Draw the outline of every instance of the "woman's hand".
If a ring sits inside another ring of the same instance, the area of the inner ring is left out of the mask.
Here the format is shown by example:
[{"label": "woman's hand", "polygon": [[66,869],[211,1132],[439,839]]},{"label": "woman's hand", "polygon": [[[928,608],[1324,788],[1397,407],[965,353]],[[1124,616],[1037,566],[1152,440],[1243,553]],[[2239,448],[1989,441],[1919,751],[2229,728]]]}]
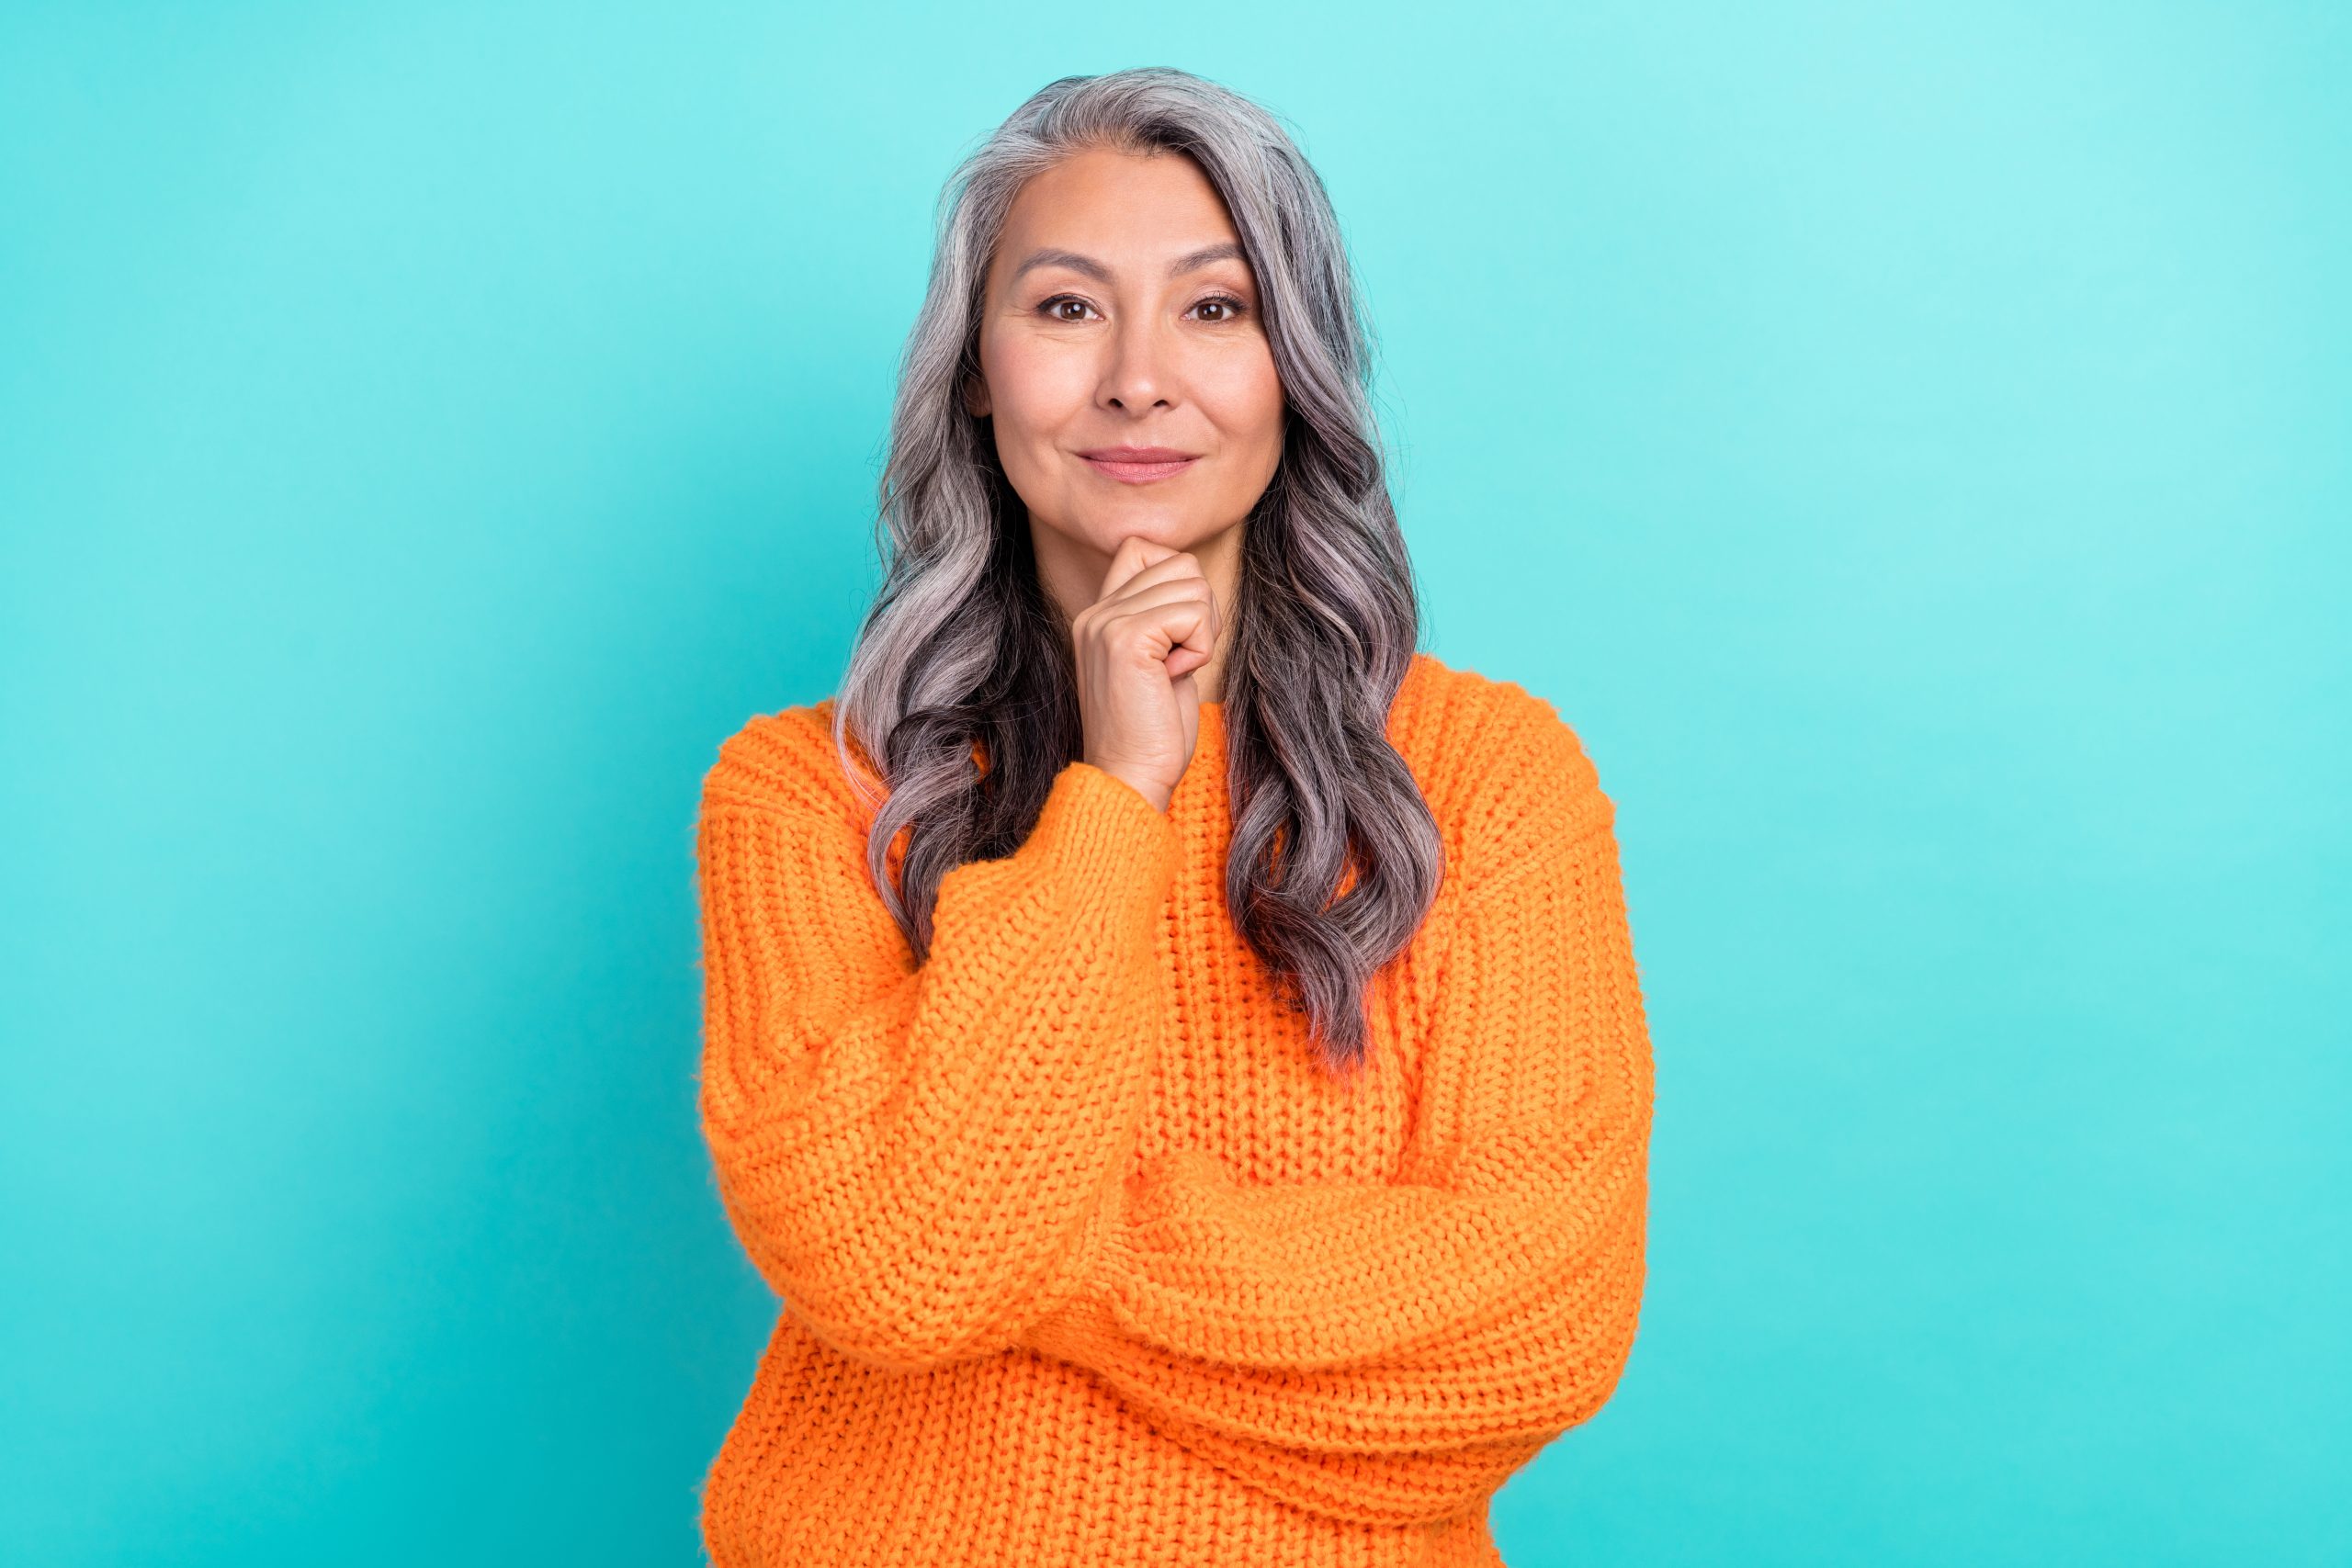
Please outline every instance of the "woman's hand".
[{"label": "woman's hand", "polygon": [[1197,558],[1131,535],[1118,546],[1096,602],[1078,613],[1071,623],[1083,736],[1083,761],[1125,780],[1165,812],[1197,742],[1199,698],[1193,672],[1210,661],[1222,629],[1221,611]]}]

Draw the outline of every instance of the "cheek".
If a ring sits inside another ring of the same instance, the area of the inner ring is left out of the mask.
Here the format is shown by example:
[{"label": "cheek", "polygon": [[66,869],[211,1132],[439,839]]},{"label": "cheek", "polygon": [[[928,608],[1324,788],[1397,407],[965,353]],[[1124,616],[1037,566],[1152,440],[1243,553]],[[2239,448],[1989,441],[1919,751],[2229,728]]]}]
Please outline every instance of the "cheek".
[{"label": "cheek", "polygon": [[1091,380],[1087,367],[1074,355],[1056,351],[1057,345],[1024,341],[1015,333],[991,345],[984,359],[1000,438],[1010,436],[1025,445],[1051,445],[1057,434],[1087,406]]},{"label": "cheek", "polygon": [[1202,388],[1214,421],[1230,446],[1256,454],[1260,466],[1270,472],[1281,452],[1283,391],[1269,353],[1216,367]]}]

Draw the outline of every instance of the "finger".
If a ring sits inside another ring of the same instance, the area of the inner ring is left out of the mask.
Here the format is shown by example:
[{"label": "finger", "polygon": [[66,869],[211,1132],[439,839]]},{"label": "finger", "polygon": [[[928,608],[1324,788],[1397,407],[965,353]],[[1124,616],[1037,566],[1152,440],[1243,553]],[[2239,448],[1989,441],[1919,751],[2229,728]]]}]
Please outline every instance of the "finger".
[{"label": "finger", "polygon": [[1108,598],[1140,574],[1156,565],[1181,553],[1136,534],[1125,537],[1114,550],[1103,581],[1096,596],[1097,603]]},{"label": "finger", "polygon": [[1204,662],[1214,651],[1217,616],[1213,598],[1178,584],[1142,590],[1137,601],[1124,602],[1107,627],[1114,640],[1126,645],[1130,637],[1149,649],[1153,657],[1164,660],[1180,649],[1189,649],[1201,655]]},{"label": "finger", "polygon": [[1170,678],[1173,681],[1180,681],[1205,666],[1210,660],[1207,656],[1197,654],[1188,648],[1179,648],[1170,653],[1166,662]]},{"label": "finger", "polygon": [[[1158,611],[1179,604],[1191,613],[1205,612],[1205,620],[1188,636],[1170,635],[1170,654],[1176,647],[1193,644],[1200,649],[1204,656],[1197,662],[1205,663],[1207,650],[1213,649],[1223,631],[1224,613],[1217,595],[1204,575],[1171,575],[1155,582],[1131,582],[1119,598],[1102,607],[1106,614],[1115,615],[1137,610]],[[1178,665],[1170,672],[1179,674],[1196,665]]]},{"label": "finger", "polygon": [[1212,613],[1214,626],[1218,621],[1216,592],[1204,577],[1187,576],[1130,587],[1118,597],[1092,607],[1101,615],[1112,620],[1140,611],[1154,611],[1172,604],[1193,604],[1204,606]]},{"label": "finger", "polygon": [[1136,593],[1148,588],[1170,583],[1190,584],[1201,591],[1207,590],[1207,577],[1196,556],[1189,552],[1167,552],[1140,568],[1126,578],[1098,603],[1114,605],[1125,602]]}]

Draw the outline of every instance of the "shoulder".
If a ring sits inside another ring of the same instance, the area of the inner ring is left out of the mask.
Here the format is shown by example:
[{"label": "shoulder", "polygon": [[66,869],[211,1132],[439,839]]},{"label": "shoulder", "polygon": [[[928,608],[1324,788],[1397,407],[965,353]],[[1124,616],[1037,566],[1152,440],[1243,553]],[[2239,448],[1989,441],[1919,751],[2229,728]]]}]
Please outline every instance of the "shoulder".
[{"label": "shoulder", "polygon": [[1391,724],[1391,739],[1412,770],[1444,836],[1452,872],[1474,888],[1498,872],[1612,827],[1615,812],[1583,739],[1551,701],[1516,682],[1450,666],[1425,653],[1416,655],[1416,671],[1404,688]]},{"label": "shoulder", "polygon": [[863,822],[872,817],[870,800],[879,796],[878,773],[853,737],[845,739],[851,761],[867,773],[865,791],[852,781],[834,732],[834,700],[828,699],[757,715],[719,743],[717,759],[703,777],[701,802],[703,811],[732,807]]}]

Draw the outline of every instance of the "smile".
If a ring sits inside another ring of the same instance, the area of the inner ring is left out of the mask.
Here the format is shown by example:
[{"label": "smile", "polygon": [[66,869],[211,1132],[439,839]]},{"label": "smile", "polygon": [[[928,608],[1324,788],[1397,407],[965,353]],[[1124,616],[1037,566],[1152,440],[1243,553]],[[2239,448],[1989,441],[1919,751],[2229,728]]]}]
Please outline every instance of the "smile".
[{"label": "smile", "polygon": [[1125,483],[1148,483],[1167,478],[1184,471],[1199,459],[1194,457],[1145,459],[1125,459],[1080,454],[1096,471]]}]

